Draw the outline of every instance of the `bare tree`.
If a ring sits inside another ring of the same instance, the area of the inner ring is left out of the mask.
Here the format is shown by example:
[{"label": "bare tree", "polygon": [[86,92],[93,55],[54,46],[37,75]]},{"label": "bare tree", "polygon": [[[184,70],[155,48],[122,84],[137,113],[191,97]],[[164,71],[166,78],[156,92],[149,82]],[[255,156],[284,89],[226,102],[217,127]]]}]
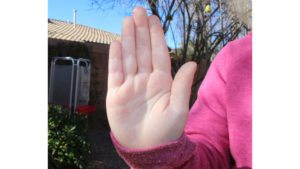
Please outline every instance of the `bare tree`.
[{"label": "bare tree", "polygon": [[[219,50],[230,41],[234,40],[241,34],[246,34],[249,30],[246,25],[241,23],[236,17],[234,17],[230,11],[230,6],[223,1],[219,0],[126,0],[91,0],[92,4],[98,8],[104,10],[110,9],[117,5],[125,5],[131,10],[136,5],[140,5],[147,6],[150,13],[158,16],[162,23],[165,34],[170,34],[173,39],[174,45],[173,49],[169,47],[172,59],[172,74],[174,75],[180,67],[182,65],[188,61],[197,61],[198,67],[192,90],[191,104],[195,101],[198,88],[202,81],[207,71],[211,61]],[[207,5],[210,5],[212,10],[208,12],[204,10]],[[105,3],[106,9],[102,8]],[[178,47],[177,44],[181,44]]]}]

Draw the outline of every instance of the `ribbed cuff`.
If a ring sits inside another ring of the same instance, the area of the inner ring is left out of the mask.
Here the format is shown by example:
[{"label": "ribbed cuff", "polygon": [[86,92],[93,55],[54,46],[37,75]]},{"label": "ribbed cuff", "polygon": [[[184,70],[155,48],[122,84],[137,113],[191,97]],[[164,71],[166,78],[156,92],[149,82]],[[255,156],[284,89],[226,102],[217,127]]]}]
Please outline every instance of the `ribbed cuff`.
[{"label": "ribbed cuff", "polygon": [[147,149],[142,149],[134,150],[128,149],[119,144],[111,132],[111,138],[114,145],[118,153],[129,166],[135,169],[169,169],[181,166],[189,159],[192,157],[193,152],[195,149],[195,144],[184,134],[177,140],[163,145]]}]

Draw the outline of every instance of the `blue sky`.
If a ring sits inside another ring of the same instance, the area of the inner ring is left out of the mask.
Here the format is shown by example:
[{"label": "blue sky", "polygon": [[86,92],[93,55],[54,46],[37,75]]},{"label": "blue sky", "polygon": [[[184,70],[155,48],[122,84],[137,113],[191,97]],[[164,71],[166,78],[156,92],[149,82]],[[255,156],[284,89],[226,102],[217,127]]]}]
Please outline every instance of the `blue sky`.
[{"label": "blue sky", "polygon": [[[48,0],[48,18],[53,19],[57,19],[67,21],[73,21],[73,9],[77,9],[77,14],[76,23],[100,29],[119,34],[121,34],[121,30],[122,22],[123,17],[130,15],[132,9],[128,9],[127,5],[122,7],[121,5],[116,5],[113,10],[97,10],[96,7],[91,5],[91,0]],[[169,47],[173,47],[170,36],[167,36]]]},{"label": "blue sky", "polygon": [[116,33],[121,34],[122,17],[126,15],[126,11],[121,7],[117,7],[113,10],[106,10],[105,12],[101,10],[97,10],[96,8],[91,6],[91,0],[48,0],[48,18],[61,20],[68,21],[73,21],[73,9],[77,9],[77,16],[76,23],[96,28],[102,29],[107,31]]}]

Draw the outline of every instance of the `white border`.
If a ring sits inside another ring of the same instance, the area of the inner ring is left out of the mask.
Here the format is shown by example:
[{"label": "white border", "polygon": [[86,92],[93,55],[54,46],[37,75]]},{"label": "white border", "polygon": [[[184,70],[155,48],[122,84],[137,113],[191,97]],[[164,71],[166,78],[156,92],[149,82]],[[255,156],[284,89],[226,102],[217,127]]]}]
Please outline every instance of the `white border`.
[{"label": "white border", "polygon": [[0,95],[0,115],[0,168],[6,169],[9,168],[23,169],[27,168],[34,169],[40,169],[47,168],[47,1],[37,0],[28,0],[24,1],[1,1],[0,8],[0,52],[0,76],[1,80]]},{"label": "white border", "polygon": [[259,1],[253,1],[253,66],[253,145],[253,168],[257,169],[276,168],[280,169],[287,168],[300,168],[299,156],[300,148],[300,82],[300,61],[299,48],[300,41],[299,12],[300,8],[299,1],[294,0],[282,1],[273,1],[269,0]]}]

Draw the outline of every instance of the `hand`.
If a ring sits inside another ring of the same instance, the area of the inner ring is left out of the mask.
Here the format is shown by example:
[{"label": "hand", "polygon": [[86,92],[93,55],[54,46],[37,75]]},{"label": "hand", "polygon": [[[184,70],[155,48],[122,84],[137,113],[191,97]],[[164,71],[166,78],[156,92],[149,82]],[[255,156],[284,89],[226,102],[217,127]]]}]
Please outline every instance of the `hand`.
[{"label": "hand", "polygon": [[121,42],[115,41],[110,45],[109,60],[108,91],[106,101],[107,113],[110,126],[115,137],[122,146],[133,149],[144,148],[148,148],[166,143],[177,139],[182,135],[189,109],[189,99],[194,75],[197,65],[193,62],[189,62],[183,65],[178,72],[173,80],[171,74],[171,68],[170,59],[160,20],[154,15],[147,17],[146,10],[140,7],[135,7],[133,17],[126,17],[123,22],[122,35]]}]

